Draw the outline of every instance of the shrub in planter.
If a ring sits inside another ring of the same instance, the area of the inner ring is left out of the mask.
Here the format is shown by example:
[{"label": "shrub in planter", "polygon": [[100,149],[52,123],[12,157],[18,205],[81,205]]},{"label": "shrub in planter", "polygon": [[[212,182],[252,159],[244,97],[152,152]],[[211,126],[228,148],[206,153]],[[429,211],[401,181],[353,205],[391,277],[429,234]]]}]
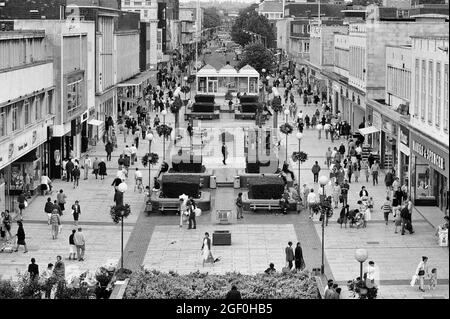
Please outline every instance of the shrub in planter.
[{"label": "shrub in planter", "polygon": [[15,284],[10,280],[0,280],[0,300],[7,299],[19,299],[20,295]]},{"label": "shrub in planter", "polygon": [[130,269],[122,268],[115,273],[116,279],[116,280],[121,281],[126,280],[124,279],[129,278],[132,273],[132,271]]},{"label": "shrub in planter", "polygon": [[299,152],[293,152],[292,157],[293,161],[296,162],[300,160],[301,164],[302,163],[306,161],[308,157],[307,153],[301,151]]},{"label": "shrub in planter", "polygon": [[280,131],[284,134],[291,134],[293,132],[293,128],[289,123],[285,123],[280,126]]},{"label": "shrub in planter", "polygon": [[178,174],[165,174],[162,178],[162,190],[165,198],[178,198],[180,195],[185,194],[194,198],[198,198],[199,194],[199,190],[200,178],[198,175]]},{"label": "shrub in planter", "polygon": [[159,136],[163,136],[166,137],[170,136],[171,133],[173,129],[169,126],[165,124],[161,124],[156,127],[156,131]]},{"label": "shrub in planter", "polygon": [[116,223],[116,224],[120,222],[122,217],[122,212],[123,214],[123,218],[127,218],[131,213],[131,210],[129,204],[124,204],[126,205],[113,206],[111,207],[110,212],[111,218],[112,218],[114,223]]},{"label": "shrub in planter", "polygon": [[141,160],[144,167],[147,167],[147,165],[154,165],[158,163],[159,159],[159,158],[158,154],[154,153],[146,153],[142,158],[142,160]]},{"label": "shrub in planter", "polygon": [[248,195],[250,199],[280,199],[284,191],[284,182],[280,177],[276,176],[259,176],[255,177],[248,177],[248,187],[249,191]]},{"label": "shrub in planter", "polygon": [[124,297],[126,299],[177,299],[181,298],[192,299],[219,299],[224,298],[231,285],[236,284],[240,291],[243,299],[319,299],[319,292],[317,284],[314,278],[310,276],[308,272],[291,272],[286,274],[278,273],[270,275],[265,274],[249,275],[245,275],[234,272],[227,273],[223,275],[211,275],[204,273],[196,272],[185,275],[179,275],[173,272],[164,273],[154,270],[151,271],[142,269],[131,275]]}]

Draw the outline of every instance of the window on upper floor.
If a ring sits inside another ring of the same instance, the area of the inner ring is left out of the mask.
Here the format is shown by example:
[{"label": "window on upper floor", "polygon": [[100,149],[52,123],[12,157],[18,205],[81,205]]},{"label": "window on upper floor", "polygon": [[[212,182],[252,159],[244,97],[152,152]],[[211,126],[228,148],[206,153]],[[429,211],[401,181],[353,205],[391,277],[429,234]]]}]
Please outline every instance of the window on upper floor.
[{"label": "window on upper floor", "polygon": [[310,44],[309,42],[305,42],[304,45],[304,52],[307,53],[309,52]]},{"label": "window on upper floor", "polygon": [[433,120],[434,104],[433,94],[434,84],[434,74],[433,61],[429,61],[428,70],[428,116],[427,114],[429,124],[432,125]]},{"label": "window on upper floor", "polygon": [[130,6],[130,0],[125,0],[124,3],[125,6]]},{"label": "window on upper floor", "polygon": [[444,69],[444,108],[443,125],[444,131],[448,132],[449,120],[449,64],[445,64]]},{"label": "window on upper floor", "polygon": [[0,137],[8,135],[6,133],[6,114],[4,110],[5,109],[1,109],[0,114]]},{"label": "window on upper floor", "polygon": [[69,111],[74,110],[81,106],[82,102],[82,88],[83,80],[80,79],[67,85],[67,110]]},{"label": "window on upper floor", "polygon": [[49,114],[53,114],[53,91],[49,91],[47,92],[46,103],[46,113]]},{"label": "window on upper floor", "polygon": [[441,123],[441,114],[442,108],[441,101],[442,103],[441,96],[442,91],[441,88],[442,81],[441,78],[442,74],[441,69],[441,63],[437,61],[436,66],[436,100],[435,109],[436,107],[435,116],[435,125],[436,127],[440,127]]},{"label": "window on upper floor", "polygon": [[134,6],[142,6],[142,1],[134,1]]},{"label": "window on upper floor", "polygon": [[148,17],[148,10],[143,10],[143,15],[144,17]]},{"label": "window on upper floor", "polygon": [[421,77],[421,89],[420,110],[420,116],[422,121],[425,121],[426,105],[426,87],[427,89],[426,80],[426,61],[424,60],[422,60]]},{"label": "window on upper floor", "polygon": [[32,103],[31,99],[26,99],[23,104],[24,120],[24,124],[25,126],[29,124],[31,121],[31,103]]},{"label": "window on upper floor", "polygon": [[146,2],[145,0],[145,4],[148,6],[151,6],[152,1],[148,0]]},{"label": "window on upper floor", "polygon": [[419,112],[419,106],[420,100],[419,102],[420,90],[420,60],[416,58],[415,63],[414,90],[414,108],[413,113],[414,111],[414,116],[417,117]]},{"label": "window on upper floor", "polygon": [[16,103],[11,107],[11,132],[14,132],[20,128],[20,124],[19,109],[19,103],[20,102]]}]

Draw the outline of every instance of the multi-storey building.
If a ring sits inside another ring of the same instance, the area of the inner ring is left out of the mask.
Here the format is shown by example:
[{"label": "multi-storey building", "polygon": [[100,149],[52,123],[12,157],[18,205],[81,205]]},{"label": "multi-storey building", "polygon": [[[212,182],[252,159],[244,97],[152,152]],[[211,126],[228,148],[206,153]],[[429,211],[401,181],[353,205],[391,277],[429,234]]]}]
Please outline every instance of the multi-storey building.
[{"label": "multi-storey building", "polygon": [[276,21],[284,18],[283,13],[283,2],[279,0],[265,0],[259,4],[258,9],[258,14],[263,16],[267,18],[272,27],[276,27]]},{"label": "multi-storey building", "polygon": [[55,105],[56,101],[53,71],[53,62],[43,30],[24,30],[22,31],[14,31],[0,32],[0,175],[0,210],[14,211],[16,203],[14,197],[25,191],[35,194],[40,184],[40,178],[42,174],[49,173],[49,161],[51,157],[59,155],[50,153],[48,140],[52,137],[49,131],[55,117]]},{"label": "multi-storey building", "polygon": [[448,21],[445,30],[425,36],[412,36],[412,50],[411,105],[410,109],[411,117],[410,131],[411,167],[411,195],[416,205],[436,205],[442,210],[448,212],[449,166],[449,47]]},{"label": "multi-storey building", "polygon": [[199,28],[198,33],[196,28],[197,24],[200,26],[202,25],[202,14],[199,14],[199,21],[197,22],[197,8],[193,7],[180,7],[179,16],[181,24],[181,34],[182,54],[186,56],[190,53],[195,52],[195,44],[198,40],[200,36],[201,28]]},{"label": "multi-storey building", "polygon": [[158,1],[156,0],[135,1],[131,0],[121,0],[121,6],[122,10],[126,11],[135,12],[140,14],[140,20],[146,24],[141,26],[141,32],[145,32],[146,38],[145,42],[149,42],[148,62],[149,66],[148,69],[156,70],[158,61],[158,56],[162,56],[162,47],[160,44],[159,47],[155,44],[157,43],[158,31]]}]

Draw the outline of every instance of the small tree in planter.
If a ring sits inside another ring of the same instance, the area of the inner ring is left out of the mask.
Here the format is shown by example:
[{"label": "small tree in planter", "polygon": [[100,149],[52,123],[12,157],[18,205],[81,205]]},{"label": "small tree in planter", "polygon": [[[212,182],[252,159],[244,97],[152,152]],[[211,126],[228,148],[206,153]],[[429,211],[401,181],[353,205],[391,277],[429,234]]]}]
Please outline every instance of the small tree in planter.
[{"label": "small tree in planter", "polygon": [[186,94],[190,92],[190,87],[186,85],[181,87],[181,92],[184,93],[185,100],[184,98],[183,103],[185,106],[187,103],[187,99]]},{"label": "small tree in planter", "polygon": [[167,139],[170,136],[173,129],[169,126],[165,124],[161,124],[156,127],[156,131],[157,133],[160,137],[163,136]]},{"label": "small tree in planter", "polygon": [[277,126],[278,114],[282,109],[283,108],[282,105],[281,97],[279,96],[275,96],[272,100],[271,106],[273,110],[275,113],[273,116],[274,121],[273,123],[273,127],[276,128]]},{"label": "small tree in planter", "polygon": [[158,154],[154,153],[146,153],[142,158],[142,160],[141,160],[144,167],[147,167],[147,165],[154,165],[158,163],[159,159],[159,158]]},{"label": "small tree in planter", "polygon": [[[125,205],[112,206],[110,210],[110,214],[112,219],[115,224],[117,224],[121,221],[121,268],[123,268],[123,222],[124,218],[126,218],[131,214],[131,210],[129,205],[127,204],[123,204]],[[98,278],[96,279],[100,282]]]},{"label": "small tree in planter", "polygon": [[299,152],[293,152],[292,157],[292,158],[294,162],[301,161],[299,162],[303,163],[307,160],[308,156],[307,153],[301,151]]}]

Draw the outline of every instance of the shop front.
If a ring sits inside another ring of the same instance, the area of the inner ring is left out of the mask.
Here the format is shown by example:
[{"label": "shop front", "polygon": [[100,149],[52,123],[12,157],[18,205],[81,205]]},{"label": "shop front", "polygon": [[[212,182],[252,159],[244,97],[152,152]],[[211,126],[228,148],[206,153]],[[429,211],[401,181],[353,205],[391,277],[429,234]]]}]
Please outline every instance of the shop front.
[{"label": "shop front", "polygon": [[380,150],[380,164],[381,168],[386,169],[396,169],[398,162],[397,145],[398,125],[393,121],[386,116],[382,115],[382,121],[381,134],[380,143],[381,141]]},{"label": "shop front", "polygon": [[398,176],[402,185],[407,185],[410,190],[410,183],[409,185],[410,180],[409,175],[410,177],[410,154],[411,154],[409,142],[410,140],[410,134],[409,130],[406,126],[400,125],[398,131],[399,135],[398,142],[399,140],[398,147],[398,169],[397,167]]},{"label": "shop front", "polygon": [[6,141],[0,144],[0,211],[7,209],[12,212],[17,208],[17,196],[25,191],[30,196],[36,194],[39,188],[41,175],[48,170],[49,147],[46,142],[47,138],[47,125],[40,125],[23,133],[14,138],[14,140]]},{"label": "shop front", "polygon": [[448,166],[449,156],[448,145],[447,147],[432,139],[411,130],[411,192],[415,205],[422,206],[438,206],[443,212],[448,212],[448,207],[449,171]]}]

